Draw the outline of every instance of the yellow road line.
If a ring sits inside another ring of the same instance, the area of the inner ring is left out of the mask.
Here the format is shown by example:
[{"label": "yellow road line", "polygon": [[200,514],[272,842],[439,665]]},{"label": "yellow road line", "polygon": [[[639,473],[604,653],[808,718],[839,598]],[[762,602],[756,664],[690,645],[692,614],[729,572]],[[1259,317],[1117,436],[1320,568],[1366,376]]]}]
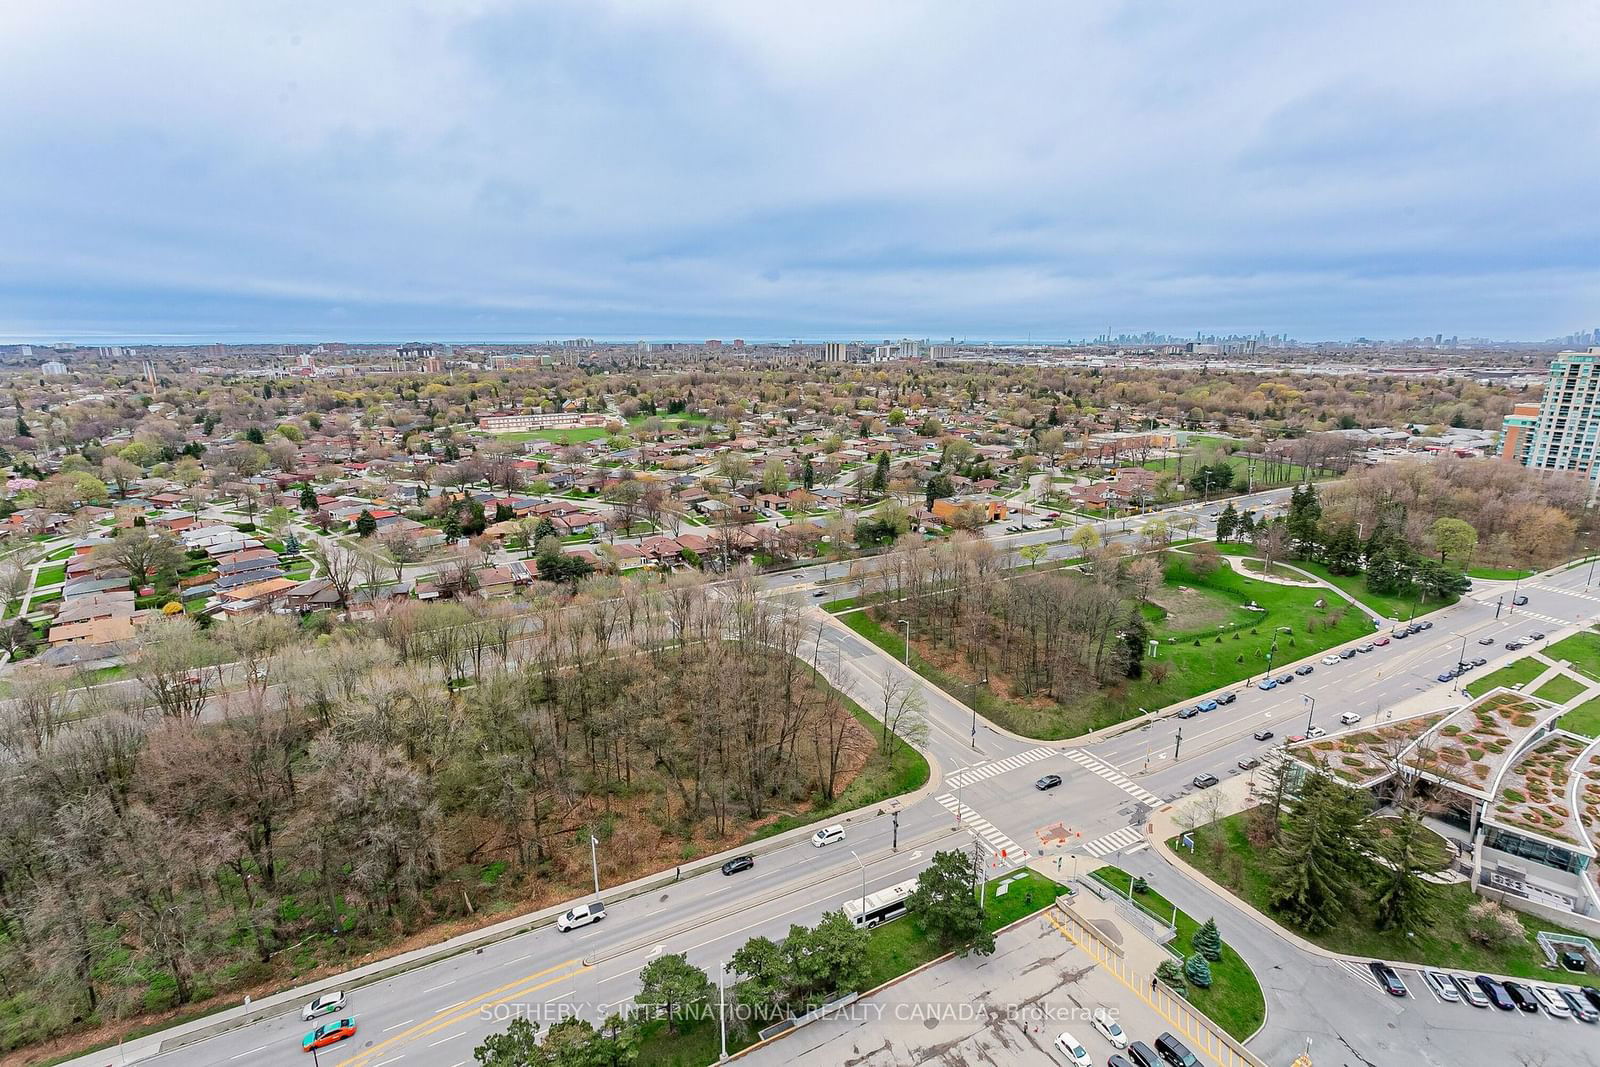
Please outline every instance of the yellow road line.
[{"label": "yellow road line", "polygon": [[[482,1009],[495,1006],[563,980],[588,968],[580,958],[575,958],[528,975],[518,978],[486,993],[435,1013],[432,1017],[341,1062],[340,1067],[360,1067],[372,1057],[398,1043],[415,1037],[424,1036],[468,1019]],[[563,972],[545,982],[529,985],[537,979],[558,971]],[[501,999],[490,999],[508,990],[512,991]],[[568,972],[577,964],[577,971]]]}]

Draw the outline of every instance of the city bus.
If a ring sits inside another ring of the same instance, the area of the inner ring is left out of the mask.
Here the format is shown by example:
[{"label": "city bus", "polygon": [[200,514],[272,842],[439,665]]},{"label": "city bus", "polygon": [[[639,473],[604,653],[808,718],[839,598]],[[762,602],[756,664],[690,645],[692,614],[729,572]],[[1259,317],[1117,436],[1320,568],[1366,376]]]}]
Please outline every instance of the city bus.
[{"label": "city bus", "polygon": [[858,897],[846,900],[842,909],[856,927],[871,928],[899,917],[905,913],[907,898],[917,889],[917,881],[913,879],[882,889],[863,898]]}]

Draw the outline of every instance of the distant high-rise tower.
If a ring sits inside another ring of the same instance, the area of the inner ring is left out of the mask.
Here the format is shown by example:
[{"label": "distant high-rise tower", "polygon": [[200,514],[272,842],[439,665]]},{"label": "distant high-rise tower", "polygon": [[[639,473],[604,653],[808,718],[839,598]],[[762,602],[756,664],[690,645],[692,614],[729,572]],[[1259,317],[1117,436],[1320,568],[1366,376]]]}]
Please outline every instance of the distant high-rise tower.
[{"label": "distant high-rise tower", "polygon": [[842,342],[828,342],[824,344],[823,362],[846,362],[849,357],[849,344]]},{"label": "distant high-rise tower", "polygon": [[142,362],[142,370],[145,381],[153,390],[156,386],[156,376],[153,361],[146,357]]},{"label": "distant high-rise tower", "polygon": [[1521,405],[1504,420],[1501,455],[1532,469],[1581,473],[1591,482],[1591,496],[1600,484],[1600,455],[1600,345],[1581,351],[1560,352],[1550,366],[1544,392],[1534,415],[1532,405]]}]

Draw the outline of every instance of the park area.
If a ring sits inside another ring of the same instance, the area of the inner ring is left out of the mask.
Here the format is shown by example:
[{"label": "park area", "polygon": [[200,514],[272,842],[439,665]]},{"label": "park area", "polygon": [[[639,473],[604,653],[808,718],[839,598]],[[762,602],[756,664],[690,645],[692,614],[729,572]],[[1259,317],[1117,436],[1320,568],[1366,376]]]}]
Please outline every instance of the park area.
[{"label": "park area", "polygon": [[[1225,566],[1209,567],[1182,551],[1160,555],[1160,579],[1144,598],[1132,591],[1110,616],[1110,624],[1125,645],[1131,624],[1125,621],[1137,605],[1144,627],[1138,677],[1115,671],[1101,682],[1079,673],[1046,692],[1020,684],[1017,644],[996,612],[1018,609],[964,607],[979,614],[974,624],[950,628],[951,638],[913,623],[909,662],[924,677],[1005,728],[1029,737],[1050,740],[1077,736],[1229,686],[1257,682],[1270,665],[1275,674],[1293,662],[1373,632],[1366,616],[1323,589],[1293,587],[1249,578]],[[903,603],[842,615],[847,625],[899,659],[906,654],[904,632],[894,624],[907,611]],[[1077,570],[1056,571],[1053,581],[1088,582],[1092,579]],[[1009,575],[1005,580],[1022,583],[1043,579],[1026,573]],[[1070,598],[1075,592],[1068,586],[1058,594]]]}]

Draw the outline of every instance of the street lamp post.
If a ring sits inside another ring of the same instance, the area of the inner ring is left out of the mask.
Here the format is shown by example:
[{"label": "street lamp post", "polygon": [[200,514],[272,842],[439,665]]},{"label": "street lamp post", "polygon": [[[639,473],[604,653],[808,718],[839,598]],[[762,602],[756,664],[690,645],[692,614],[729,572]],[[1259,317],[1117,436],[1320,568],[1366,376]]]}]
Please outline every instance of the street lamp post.
[{"label": "street lamp post", "polygon": [[725,976],[728,964],[724,963],[719,968],[719,1016],[721,1047],[719,1062],[728,1060],[726,1021]]},{"label": "street lamp post", "polygon": [[1465,663],[1465,654],[1467,643],[1467,637],[1462,635],[1462,644],[1461,651],[1458,657],[1458,664],[1454,674],[1452,689],[1452,694],[1456,693],[1460,687],[1460,678],[1462,674],[1462,668]]},{"label": "street lamp post", "polygon": [[856,852],[852,849],[851,854],[861,869],[862,881],[862,911],[864,916],[866,908],[866,895],[867,873],[865,865],[859,858]]},{"label": "street lamp post", "polygon": [[902,619],[898,620],[905,630],[904,645],[904,660],[905,666],[909,667],[910,624],[908,620]]},{"label": "street lamp post", "polygon": [[597,851],[598,839],[591,833],[591,856],[595,895],[598,897],[600,893],[600,884],[598,872]]},{"label": "street lamp post", "polygon": [[1308,706],[1308,717],[1306,731],[1308,738],[1313,724],[1315,701],[1315,697],[1310,694],[1302,694],[1302,699]]}]

